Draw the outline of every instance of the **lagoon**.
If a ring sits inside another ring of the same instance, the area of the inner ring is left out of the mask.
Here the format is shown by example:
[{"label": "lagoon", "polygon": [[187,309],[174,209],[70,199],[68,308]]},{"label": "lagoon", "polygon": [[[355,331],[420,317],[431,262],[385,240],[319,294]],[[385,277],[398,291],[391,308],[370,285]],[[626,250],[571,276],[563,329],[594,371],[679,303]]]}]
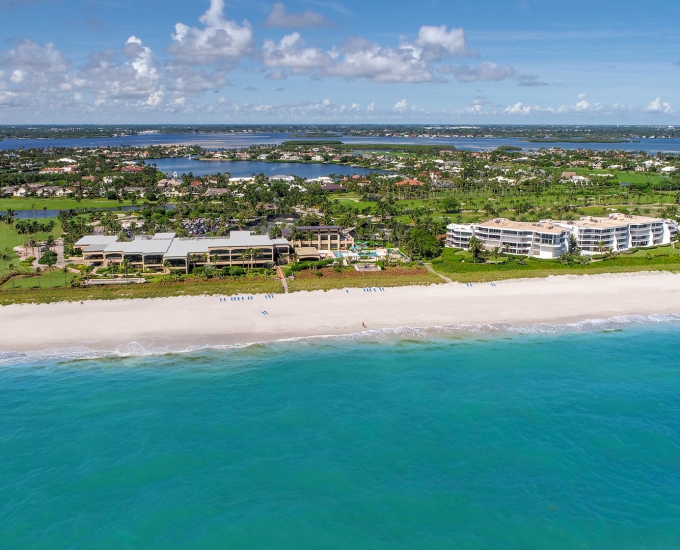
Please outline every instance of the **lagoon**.
[{"label": "lagoon", "polygon": [[269,177],[277,175],[296,176],[306,179],[311,179],[334,174],[351,176],[355,174],[363,175],[382,171],[376,170],[368,170],[364,168],[338,165],[334,164],[294,163],[253,161],[201,161],[188,158],[149,159],[146,164],[154,164],[163,172],[170,176],[175,172],[179,175],[192,173],[196,177],[209,175],[229,173],[231,177],[248,177],[262,173]]},{"label": "lagoon", "polygon": [[[254,133],[250,134],[151,134],[105,138],[35,139],[10,139],[0,140],[0,150],[23,148],[82,147],[140,146],[172,144],[198,145],[207,149],[234,148],[246,148],[252,145],[265,144],[278,144],[288,140],[305,140],[298,137],[283,133]],[[519,147],[525,150],[535,150],[542,148],[558,147],[571,150],[577,149],[639,151],[655,154],[659,152],[680,154],[680,139],[645,139],[621,143],[532,143],[514,138],[438,138],[352,137],[342,136],[334,139],[350,144],[366,143],[387,144],[413,144],[447,146],[454,146],[459,149],[477,151],[487,151],[503,146]],[[320,138],[310,138],[315,141]]]}]

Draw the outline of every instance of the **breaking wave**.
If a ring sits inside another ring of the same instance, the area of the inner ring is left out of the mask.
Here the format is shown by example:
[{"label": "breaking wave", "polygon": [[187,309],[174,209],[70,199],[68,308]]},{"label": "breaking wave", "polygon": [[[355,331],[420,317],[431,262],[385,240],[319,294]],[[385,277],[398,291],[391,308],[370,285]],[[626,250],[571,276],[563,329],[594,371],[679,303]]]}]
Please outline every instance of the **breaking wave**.
[{"label": "breaking wave", "polygon": [[423,327],[409,327],[369,329],[360,332],[345,334],[304,336],[244,344],[205,344],[182,347],[148,345],[135,341],[117,346],[110,350],[91,348],[85,345],[25,352],[0,351],[0,365],[8,366],[49,361],[68,361],[107,358],[137,357],[192,353],[207,350],[245,349],[254,346],[299,343],[358,341],[385,342],[399,340],[421,340],[445,337],[482,337],[536,335],[553,335],[621,330],[633,326],[680,323],[680,313],[673,314],[633,315],[618,316],[604,319],[590,319],[574,323],[556,324],[541,323],[527,326],[516,326],[500,323],[495,324],[455,325]]}]

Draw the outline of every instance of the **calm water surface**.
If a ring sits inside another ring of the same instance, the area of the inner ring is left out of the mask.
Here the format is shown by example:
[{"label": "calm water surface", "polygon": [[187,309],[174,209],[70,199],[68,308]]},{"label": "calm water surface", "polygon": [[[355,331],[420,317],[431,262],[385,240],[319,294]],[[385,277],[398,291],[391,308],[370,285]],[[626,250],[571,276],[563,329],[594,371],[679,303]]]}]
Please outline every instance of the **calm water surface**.
[{"label": "calm water surface", "polygon": [[[279,144],[284,141],[301,139],[282,133],[256,133],[254,134],[156,134],[106,138],[34,139],[8,139],[0,141],[0,150],[23,148],[137,146],[172,144],[198,145],[208,149],[231,148],[243,148],[259,144]],[[642,139],[638,142],[612,143],[549,143],[545,144],[531,143],[513,138],[396,138],[392,137],[370,138],[348,137],[334,138],[347,143],[419,144],[432,145],[452,145],[460,149],[480,151],[495,149],[502,145],[520,147],[528,150],[543,147],[560,147],[566,149],[577,149],[643,151],[654,154],[658,152],[680,153],[680,139]]]},{"label": "calm water surface", "polygon": [[680,544],[680,377],[677,355],[680,326],[671,324],[576,334],[379,342],[329,341],[302,342],[166,356],[13,364],[0,367],[0,547],[9,549],[102,548],[598,548],[678,548]]},{"label": "calm water surface", "polygon": [[166,158],[146,161],[150,164],[156,164],[157,168],[170,176],[175,171],[179,175],[191,173],[195,176],[202,176],[229,173],[231,177],[248,177],[262,173],[266,176],[297,176],[307,179],[312,179],[333,174],[346,175],[362,175],[382,171],[378,170],[369,170],[359,167],[340,166],[333,164],[279,163],[270,163],[258,161],[201,161],[184,158]]}]

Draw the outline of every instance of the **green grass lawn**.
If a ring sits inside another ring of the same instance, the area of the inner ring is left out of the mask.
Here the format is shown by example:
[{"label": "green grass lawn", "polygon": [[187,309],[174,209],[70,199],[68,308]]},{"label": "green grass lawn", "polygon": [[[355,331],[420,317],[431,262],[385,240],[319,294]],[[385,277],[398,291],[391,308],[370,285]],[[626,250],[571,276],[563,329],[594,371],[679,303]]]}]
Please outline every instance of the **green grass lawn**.
[{"label": "green grass lawn", "polygon": [[574,168],[570,167],[563,170],[566,171],[573,172],[587,176],[592,174],[596,174],[600,176],[608,174],[616,175],[619,182],[640,183],[644,183],[649,182],[653,184],[668,181],[669,177],[659,173],[651,172],[622,171],[603,169],[595,169],[578,167]]},{"label": "green grass lawn", "polygon": [[444,281],[436,276],[429,273],[420,275],[399,275],[395,276],[383,275],[372,275],[368,272],[364,277],[332,278],[317,277],[311,278],[297,279],[287,282],[290,292],[339,289],[352,288],[390,287],[420,285],[440,284]]},{"label": "green grass lawn", "polygon": [[48,273],[42,273],[36,277],[23,277],[21,276],[15,277],[0,287],[0,290],[12,290],[13,288],[17,290],[36,289],[62,288],[69,286],[71,282],[76,276],[74,273],[66,273],[66,277],[61,270],[54,270]]},{"label": "green grass lawn", "polygon": [[[103,287],[43,288],[39,289],[35,288],[11,290],[0,289],[0,305],[7,305],[21,303],[51,303],[63,301],[130,299],[137,299],[180,296],[282,293],[281,281],[243,278],[235,281],[231,280],[218,280],[179,282],[172,282],[168,281],[164,284],[134,284],[122,286]],[[55,283],[59,274],[55,273]]]},{"label": "green grass lawn", "polygon": [[[28,235],[19,235],[14,227],[10,228],[6,223],[0,223],[0,250],[4,250],[8,248],[12,249],[23,244],[24,240],[28,238]],[[13,263],[17,271],[32,271],[32,268],[19,265],[18,255],[14,254],[13,259],[9,262],[4,262],[0,261],[0,274],[4,273],[9,263]],[[47,218],[44,220],[39,220],[44,223],[52,220],[56,222],[55,228],[51,231],[55,239],[61,236],[62,230],[60,222],[55,218]],[[39,233],[34,236],[38,241],[44,241],[48,235],[47,233]]]},{"label": "green grass lawn", "polygon": [[5,211],[9,208],[16,210],[33,210],[35,208],[36,215],[40,217],[41,211],[45,208],[49,210],[75,209],[78,208],[114,208],[118,206],[123,206],[132,205],[131,201],[124,201],[120,203],[114,200],[100,199],[84,199],[79,202],[73,198],[41,198],[31,197],[27,198],[15,197],[0,199],[0,211]]},{"label": "green grass lawn", "polygon": [[[529,277],[544,277],[552,275],[577,274],[618,273],[640,271],[680,271],[680,251],[667,245],[652,249],[643,249],[631,254],[620,254],[608,259],[596,259],[584,266],[571,261],[565,265],[558,260],[544,260],[532,258],[524,258],[524,265],[519,263],[520,257],[502,256],[498,258],[499,263],[473,263],[470,252],[451,249],[445,249],[441,257],[432,261],[432,267],[439,273],[456,281],[467,282]],[[491,257],[492,262],[497,261]],[[652,259],[647,259],[648,254]]]}]

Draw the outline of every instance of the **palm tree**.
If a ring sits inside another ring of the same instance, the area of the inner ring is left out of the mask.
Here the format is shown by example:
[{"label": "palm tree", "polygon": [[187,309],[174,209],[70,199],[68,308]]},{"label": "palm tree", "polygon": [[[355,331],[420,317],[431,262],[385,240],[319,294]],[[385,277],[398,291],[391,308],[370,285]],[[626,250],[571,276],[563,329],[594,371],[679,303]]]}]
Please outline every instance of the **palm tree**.
[{"label": "palm tree", "polygon": [[56,262],[56,255],[52,254],[48,254],[50,255],[46,255],[45,262],[48,268],[50,276],[50,286],[52,289],[52,268]]},{"label": "palm tree", "polygon": [[14,282],[12,274],[15,266],[14,265],[14,264],[10,262],[8,265],[8,271],[10,275],[11,279],[12,287],[13,291],[15,289]]},{"label": "palm tree", "polygon": [[126,280],[127,283],[128,281],[128,275],[131,265],[130,261],[128,258],[124,258],[121,265],[123,269]]},{"label": "palm tree", "polygon": [[245,249],[239,256],[240,260],[244,263],[248,261],[250,257],[249,249]]},{"label": "palm tree", "polygon": [[201,255],[197,254],[191,254],[189,258],[190,265],[193,264],[193,268],[195,269],[196,265],[197,262],[201,261]]},{"label": "palm tree", "polygon": [[249,251],[250,263],[250,265],[251,271],[254,267],[254,260],[260,257],[262,254],[261,250],[256,248],[250,248]]},{"label": "palm tree", "polygon": [[7,247],[2,251],[0,251],[0,261],[5,262],[9,262],[12,258],[12,250],[8,247]]},{"label": "palm tree", "polygon": [[476,263],[480,256],[483,249],[482,242],[474,236],[470,238],[468,248],[472,255],[473,263]]},{"label": "palm tree", "polygon": [[48,235],[47,239],[45,241],[45,245],[49,252],[55,245],[56,243],[53,235]]},{"label": "palm tree", "polygon": [[569,253],[573,255],[576,251],[578,247],[578,242],[576,236],[572,233],[569,238]]},{"label": "palm tree", "polygon": [[599,241],[601,242],[598,242],[597,247],[600,254],[602,254],[605,248],[604,242],[603,241]]},{"label": "palm tree", "polygon": [[171,266],[170,262],[167,260],[166,260],[162,262],[163,272],[163,279],[162,281],[164,284],[166,273],[169,273],[169,270]]},{"label": "palm tree", "polygon": [[62,272],[64,276],[64,287],[68,286],[67,285],[67,275],[69,271],[69,269],[66,265],[62,268]]},{"label": "palm tree", "polygon": [[8,208],[5,213],[4,220],[10,229],[10,231],[15,219],[16,213],[13,209],[9,208]]}]

